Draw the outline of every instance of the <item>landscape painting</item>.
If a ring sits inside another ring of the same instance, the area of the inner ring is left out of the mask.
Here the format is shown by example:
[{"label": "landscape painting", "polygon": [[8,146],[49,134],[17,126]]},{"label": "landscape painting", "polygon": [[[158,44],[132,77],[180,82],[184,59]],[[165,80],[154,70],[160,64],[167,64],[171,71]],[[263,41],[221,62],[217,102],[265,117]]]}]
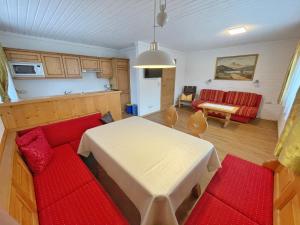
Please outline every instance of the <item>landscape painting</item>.
[{"label": "landscape painting", "polygon": [[215,79],[224,80],[243,80],[247,81],[252,80],[254,75],[257,61],[258,57],[258,54],[254,54],[252,55],[242,55],[238,56],[220,57],[217,58],[216,64]]}]

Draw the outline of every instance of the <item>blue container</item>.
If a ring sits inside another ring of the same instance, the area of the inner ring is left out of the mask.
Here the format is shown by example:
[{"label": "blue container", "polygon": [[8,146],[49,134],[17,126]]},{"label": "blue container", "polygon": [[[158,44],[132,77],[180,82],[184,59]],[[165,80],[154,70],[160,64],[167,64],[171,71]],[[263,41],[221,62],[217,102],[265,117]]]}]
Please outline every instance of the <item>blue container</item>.
[{"label": "blue container", "polygon": [[126,106],[126,110],[127,114],[132,114],[132,104],[127,104]]},{"label": "blue container", "polygon": [[135,104],[133,104],[132,107],[132,114],[135,116],[139,115],[138,114],[138,106]]}]

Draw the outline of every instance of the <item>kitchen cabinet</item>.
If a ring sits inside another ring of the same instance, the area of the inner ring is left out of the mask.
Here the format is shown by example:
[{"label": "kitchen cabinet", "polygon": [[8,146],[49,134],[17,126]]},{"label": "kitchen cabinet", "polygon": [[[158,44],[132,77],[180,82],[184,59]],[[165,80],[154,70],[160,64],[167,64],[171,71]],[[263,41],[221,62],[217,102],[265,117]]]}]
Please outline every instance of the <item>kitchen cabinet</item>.
[{"label": "kitchen cabinet", "polygon": [[63,56],[63,62],[66,78],[81,78],[81,70],[80,59],[79,57],[70,55],[71,56]]},{"label": "kitchen cabinet", "polygon": [[98,58],[94,57],[96,58],[90,57],[80,57],[81,64],[81,68],[83,72],[91,71],[96,72],[100,72],[99,66],[99,62]]},{"label": "kitchen cabinet", "polygon": [[111,84],[113,89],[117,89],[121,91],[121,106],[123,112],[125,109],[126,104],[130,103],[130,80],[129,67],[129,63],[127,59],[114,59],[112,60],[113,70],[113,76],[110,81]]},{"label": "kitchen cabinet", "polygon": [[65,75],[63,61],[62,56],[57,54],[43,54],[41,55],[44,68],[45,76],[47,78],[65,78]]},{"label": "kitchen cabinet", "polygon": [[5,49],[5,51],[8,61],[25,62],[41,62],[41,56],[40,54],[36,52],[26,51],[11,49]]},{"label": "kitchen cabinet", "polygon": [[112,77],[113,75],[112,63],[112,59],[108,59],[102,58],[99,60],[99,65],[100,71],[101,72],[97,73],[97,77],[100,78],[104,78],[108,79]]}]

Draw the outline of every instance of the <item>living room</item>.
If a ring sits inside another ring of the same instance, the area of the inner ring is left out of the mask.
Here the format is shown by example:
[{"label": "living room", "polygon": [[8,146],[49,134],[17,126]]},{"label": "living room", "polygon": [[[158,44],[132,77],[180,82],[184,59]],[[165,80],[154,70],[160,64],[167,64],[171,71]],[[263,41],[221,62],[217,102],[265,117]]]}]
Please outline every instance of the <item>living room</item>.
[{"label": "living room", "polygon": [[81,0],[2,1],[0,11],[0,137],[0,223],[11,225],[39,224],[44,225],[126,225],[151,224],[172,225],[219,225],[240,224],[281,225],[300,224],[299,127],[300,73],[300,2],[296,0],[280,1],[257,1],[225,0],[182,1],[176,0],[131,1]]}]

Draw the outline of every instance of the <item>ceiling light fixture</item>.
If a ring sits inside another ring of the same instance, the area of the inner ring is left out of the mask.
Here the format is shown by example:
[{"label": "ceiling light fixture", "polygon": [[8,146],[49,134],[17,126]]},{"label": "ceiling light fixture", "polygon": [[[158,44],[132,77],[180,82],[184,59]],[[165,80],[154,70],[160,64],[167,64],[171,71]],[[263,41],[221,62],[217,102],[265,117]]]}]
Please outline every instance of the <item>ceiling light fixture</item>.
[{"label": "ceiling light fixture", "polygon": [[244,33],[247,31],[245,27],[234,27],[236,28],[232,28],[228,29],[228,33],[231,35],[235,35],[239,34]]},{"label": "ceiling light fixture", "polygon": [[[153,42],[150,43],[150,48],[149,50],[142,53],[137,57],[135,68],[172,68],[176,67],[175,63],[172,59],[169,54],[165,52],[158,49],[158,44],[156,41],[156,26],[157,28],[156,21],[156,0],[154,0],[154,27],[153,25],[154,30],[153,34],[154,38]],[[166,2],[165,0],[165,4],[160,4],[160,8],[161,10],[159,14],[157,16],[159,19],[159,26],[162,27],[166,24],[167,20],[167,15],[165,12],[166,6]]]}]

